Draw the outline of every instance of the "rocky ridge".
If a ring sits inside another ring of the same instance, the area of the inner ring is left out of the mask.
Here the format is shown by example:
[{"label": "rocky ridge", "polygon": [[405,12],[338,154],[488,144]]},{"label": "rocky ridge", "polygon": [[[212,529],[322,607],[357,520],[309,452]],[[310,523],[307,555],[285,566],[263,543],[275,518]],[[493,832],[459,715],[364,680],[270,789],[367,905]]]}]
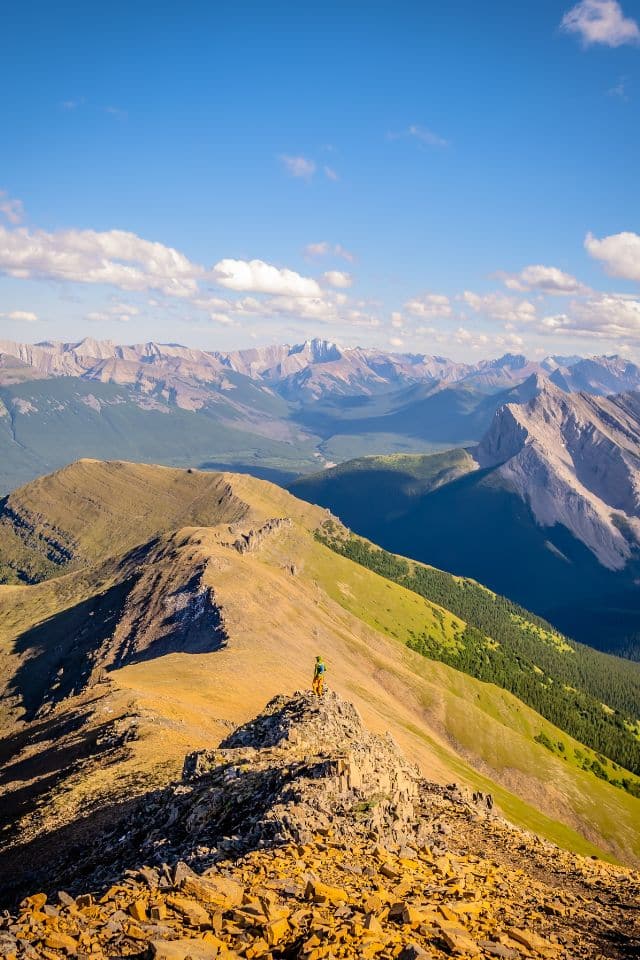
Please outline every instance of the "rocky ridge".
[{"label": "rocky ridge", "polygon": [[102,960],[128,957],[178,960],[233,957],[314,960],[349,957],[412,960],[460,957],[629,959],[640,954],[638,915],[640,876],[632,871],[572,855],[513,827],[496,815],[484,795],[466,796],[455,786],[437,787],[402,757],[391,739],[367,733],[354,706],[331,693],[320,699],[304,693],[272,700],[260,716],[230,734],[217,749],[187,756],[182,781],[135,804],[123,818],[72,848],[50,852],[47,864],[33,860],[32,893],[0,921],[0,957],[55,960],[65,956]]}]

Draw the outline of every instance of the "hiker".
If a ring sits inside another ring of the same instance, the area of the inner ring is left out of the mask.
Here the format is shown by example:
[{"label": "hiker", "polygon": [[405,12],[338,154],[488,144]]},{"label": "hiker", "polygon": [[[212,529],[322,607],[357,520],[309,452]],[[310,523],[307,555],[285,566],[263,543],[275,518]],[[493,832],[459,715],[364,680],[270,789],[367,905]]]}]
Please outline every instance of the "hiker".
[{"label": "hiker", "polygon": [[324,675],[326,671],[326,667],[322,657],[318,655],[316,657],[313,680],[312,686],[312,690],[317,696],[323,696]]}]

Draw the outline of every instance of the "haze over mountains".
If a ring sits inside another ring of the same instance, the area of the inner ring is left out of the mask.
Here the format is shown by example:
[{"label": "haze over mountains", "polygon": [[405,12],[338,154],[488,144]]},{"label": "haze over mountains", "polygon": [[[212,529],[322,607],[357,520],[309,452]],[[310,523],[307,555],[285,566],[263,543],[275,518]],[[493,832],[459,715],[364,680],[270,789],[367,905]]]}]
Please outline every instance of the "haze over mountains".
[{"label": "haze over mountains", "polygon": [[522,385],[532,374],[543,373],[564,390],[582,389],[597,396],[640,387],[640,368],[620,357],[551,358],[535,363],[515,354],[467,365],[439,357],[340,347],[324,340],[223,353],[152,343],[124,347],[88,338],[76,343],[24,344],[0,341],[0,493],[82,456],[123,457],[149,462],[208,467],[228,465],[283,482],[326,463],[364,454],[431,451],[480,441],[498,407],[522,396]]},{"label": "haze over mountains", "polygon": [[[460,384],[492,392],[523,382],[533,373],[542,372],[564,390],[605,394],[635,389],[640,385],[640,367],[618,356],[584,358],[551,356],[539,361],[529,361],[523,355],[506,354],[499,358],[470,363],[459,362],[437,355],[405,354],[360,347],[344,348],[331,341],[312,339],[300,344],[250,348],[232,352],[205,351],[174,344],[147,343],[127,346],[86,338],[76,343],[44,342],[35,345],[0,340],[0,356],[15,358],[34,371],[35,376],[67,376],[114,383],[138,383],[142,392],[149,391],[151,383],[166,383],[165,389],[178,388],[171,380],[223,387],[225,372],[232,371],[269,386],[288,399],[300,401],[330,397],[382,393],[415,383]],[[198,401],[178,389],[174,399],[178,405],[191,410]]]}]

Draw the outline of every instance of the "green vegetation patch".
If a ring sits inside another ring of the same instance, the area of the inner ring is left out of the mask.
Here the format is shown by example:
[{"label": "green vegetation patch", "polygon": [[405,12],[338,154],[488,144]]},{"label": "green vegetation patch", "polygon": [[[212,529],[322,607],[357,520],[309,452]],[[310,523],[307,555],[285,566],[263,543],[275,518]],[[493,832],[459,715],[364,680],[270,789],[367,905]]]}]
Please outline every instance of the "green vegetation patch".
[{"label": "green vegetation patch", "polygon": [[455,643],[443,645],[435,634],[428,630],[411,632],[406,642],[410,648],[429,658],[438,660],[481,680],[496,684],[512,693],[556,726],[598,753],[636,774],[640,774],[640,744],[635,730],[640,714],[640,667],[583,646],[560,636],[549,624],[505,598],[490,593],[471,580],[458,578],[439,570],[409,561],[376,547],[332,523],[316,536],[331,549],[451,612],[465,624],[454,635]]}]

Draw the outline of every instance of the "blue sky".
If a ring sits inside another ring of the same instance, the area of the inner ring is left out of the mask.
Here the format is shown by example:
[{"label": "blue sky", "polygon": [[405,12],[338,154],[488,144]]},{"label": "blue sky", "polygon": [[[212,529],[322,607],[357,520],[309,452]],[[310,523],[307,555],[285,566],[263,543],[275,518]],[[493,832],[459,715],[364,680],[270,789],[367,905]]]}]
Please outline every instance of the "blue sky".
[{"label": "blue sky", "polygon": [[98,338],[174,341],[215,349],[316,337],[468,358],[502,353],[622,352],[640,357],[640,0],[497,2],[288,2],[51,4],[26,0],[5,15],[0,102],[4,140],[0,163],[0,338],[25,340]]}]

